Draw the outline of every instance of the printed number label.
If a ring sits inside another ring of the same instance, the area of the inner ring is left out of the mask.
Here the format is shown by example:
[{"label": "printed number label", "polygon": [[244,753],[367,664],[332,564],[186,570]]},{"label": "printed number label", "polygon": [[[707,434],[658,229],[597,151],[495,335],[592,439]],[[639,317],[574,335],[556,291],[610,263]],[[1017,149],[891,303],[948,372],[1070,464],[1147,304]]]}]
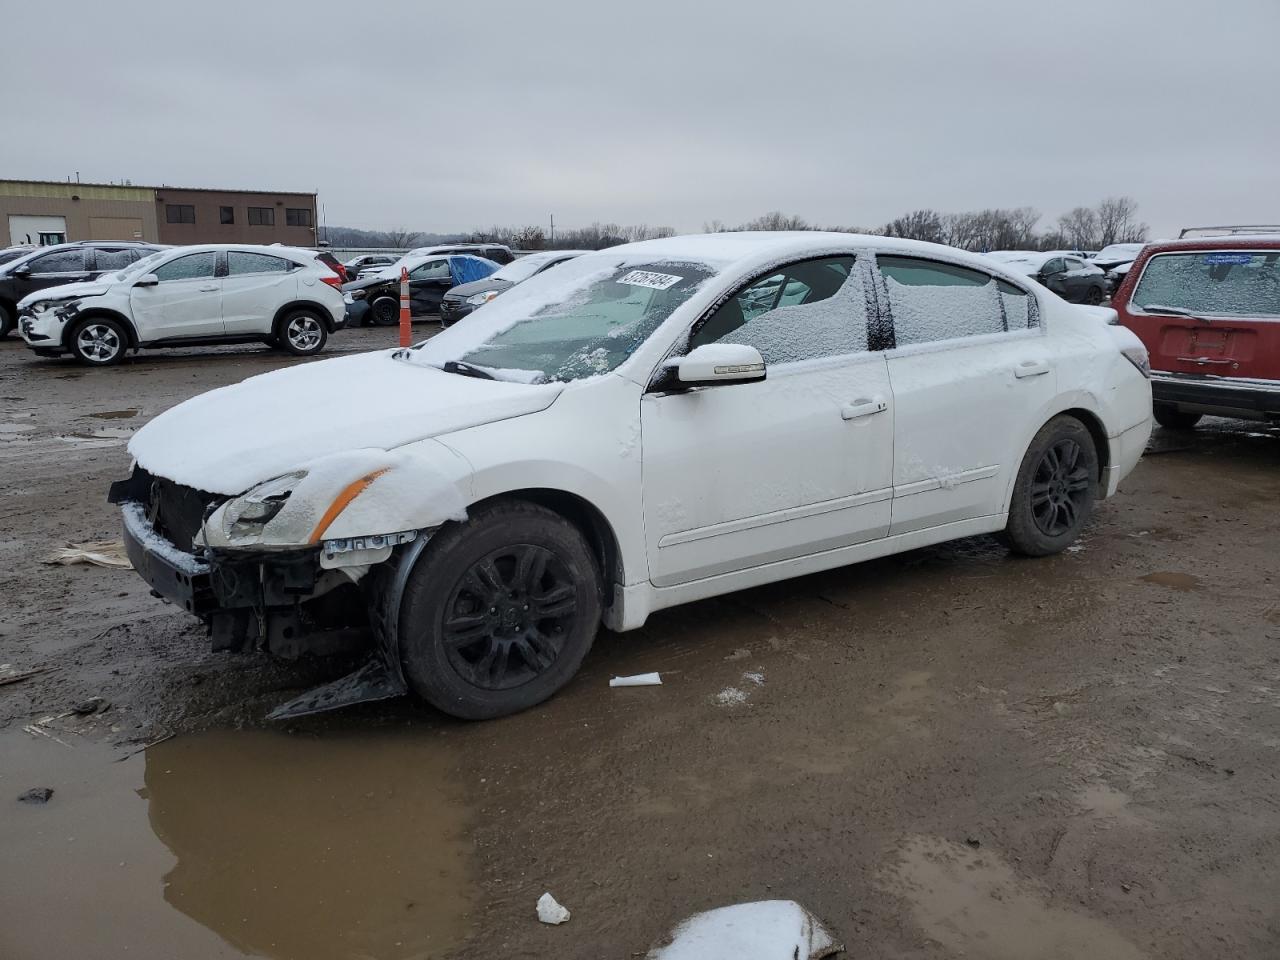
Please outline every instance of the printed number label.
[{"label": "printed number label", "polygon": [[663,290],[670,288],[683,279],[679,276],[639,270],[633,270],[616,281],[625,284]]},{"label": "printed number label", "polygon": [[1210,264],[1224,264],[1247,265],[1252,261],[1254,255],[1246,253],[1214,253],[1205,255],[1204,262]]}]

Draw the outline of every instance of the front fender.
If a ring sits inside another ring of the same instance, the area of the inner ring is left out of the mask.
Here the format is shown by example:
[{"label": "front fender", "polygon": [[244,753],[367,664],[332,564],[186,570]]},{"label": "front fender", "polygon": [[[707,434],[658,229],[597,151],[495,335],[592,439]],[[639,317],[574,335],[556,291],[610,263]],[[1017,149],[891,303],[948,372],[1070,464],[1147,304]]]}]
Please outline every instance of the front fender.
[{"label": "front fender", "polygon": [[222,504],[207,521],[203,530],[207,546],[225,549],[285,549],[318,544],[330,540],[377,536],[436,527],[447,521],[465,519],[469,473],[467,462],[443,445],[430,439],[403,450],[360,449],[329,455],[298,466],[306,475],[293,487],[284,507],[271,521],[250,536],[237,536],[227,529],[227,510],[239,497]]}]

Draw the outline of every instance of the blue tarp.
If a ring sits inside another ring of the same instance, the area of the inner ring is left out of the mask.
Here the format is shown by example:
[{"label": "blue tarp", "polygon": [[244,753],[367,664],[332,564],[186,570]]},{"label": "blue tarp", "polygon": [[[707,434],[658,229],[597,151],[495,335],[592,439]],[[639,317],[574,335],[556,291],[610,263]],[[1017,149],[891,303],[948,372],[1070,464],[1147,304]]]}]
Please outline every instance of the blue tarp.
[{"label": "blue tarp", "polygon": [[450,269],[454,285],[459,285],[486,278],[498,269],[498,264],[483,258],[466,255],[453,255],[450,260]]}]

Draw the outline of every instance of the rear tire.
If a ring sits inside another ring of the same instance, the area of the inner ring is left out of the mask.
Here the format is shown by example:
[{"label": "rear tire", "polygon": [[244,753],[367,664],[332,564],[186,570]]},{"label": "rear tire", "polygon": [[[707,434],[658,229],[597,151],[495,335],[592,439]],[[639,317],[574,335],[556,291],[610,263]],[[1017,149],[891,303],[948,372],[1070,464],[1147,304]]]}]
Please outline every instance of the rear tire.
[{"label": "rear tire", "polygon": [[276,337],[281,348],[295,356],[312,356],[321,352],[327,341],[327,333],[323,320],[311,310],[300,309],[291,311],[282,318],[278,325]]},{"label": "rear tire", "polygon": [[123,325],[117,321],[106,317],[91,317],[78,323],[71,332],[68,343],[72,354],[78,362],[91,366],[104,367],[118,364],[124,357],[129,345],[129,336]]},{"label": "rear tire", "polygon": [[465,522],[447,525],[434,537],[408,578],[401,607],[398,639],[402,663],[412,691],[442,712],[463,719],[488,719],[515,713],[541,703],[563,688],[575,674],[595,639],[601,616],[601,577],[595,557],[583,534],[559,514],[535,504],[511,500],[478,509]]},{"label": "rear tire", "polygon": [[1028,556],[1045,556],[1062,551],[1076,539],[1091,515],[1099,477],[1098,457],[1092,435],[1080,421],[1069,415],[1059,415],[1050,420],[1036,435],[1023,458],[1015,484],[1003,539],[1014,552]]},{"label": "rear tire", "polygon": [[1153,417],[1161,427],[1172,430],[1184,431],[1193,429],[1201,419],[1203,415],[1199,413],[1180,412],[1175,406],[1167,404],[1155,404],[1153,410]]}]

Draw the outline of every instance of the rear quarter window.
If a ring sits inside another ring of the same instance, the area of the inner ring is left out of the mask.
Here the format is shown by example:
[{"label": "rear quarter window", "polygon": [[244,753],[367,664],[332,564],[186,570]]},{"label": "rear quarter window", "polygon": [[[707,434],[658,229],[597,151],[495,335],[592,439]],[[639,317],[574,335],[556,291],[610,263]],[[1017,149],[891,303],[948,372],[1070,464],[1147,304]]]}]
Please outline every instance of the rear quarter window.
[{"label": "rear quarter window", "polygon": [[1214,250],[1154,255],[1148,260],[1131,298],[1131,304],[1139,308],[1172,307],[1194,313],[1224,316],[1280,317],[1280,251],[1238,251]]}]

